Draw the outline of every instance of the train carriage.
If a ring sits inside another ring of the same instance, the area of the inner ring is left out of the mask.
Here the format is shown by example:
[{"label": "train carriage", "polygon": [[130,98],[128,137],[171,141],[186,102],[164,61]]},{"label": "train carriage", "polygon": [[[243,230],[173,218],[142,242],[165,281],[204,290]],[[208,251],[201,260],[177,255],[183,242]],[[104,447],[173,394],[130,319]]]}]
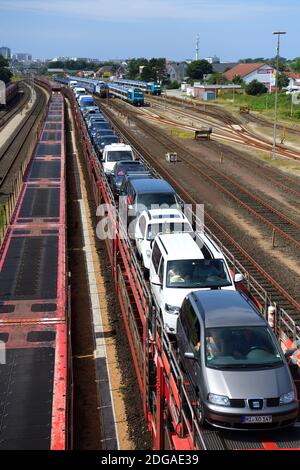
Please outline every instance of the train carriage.
[{"label": "train carriage", "polygon": [[116,84],[138,88],[144,91],[144,93],[148,94],[157,95],[161,95],[161,85],[157,82],[147,82],[134,80],[124,79],[115,79],[114,82]]},{"label": "train carriage", "polygon": [[123,85],[116,85],[115,83],[111,83],[110,85],[109,83],[109,91],[110,95],[123,99],[123,100],[132,104],[136,106],[143,106],[144,104],[144,95],[143,91],[138,88],[122,86]]}]

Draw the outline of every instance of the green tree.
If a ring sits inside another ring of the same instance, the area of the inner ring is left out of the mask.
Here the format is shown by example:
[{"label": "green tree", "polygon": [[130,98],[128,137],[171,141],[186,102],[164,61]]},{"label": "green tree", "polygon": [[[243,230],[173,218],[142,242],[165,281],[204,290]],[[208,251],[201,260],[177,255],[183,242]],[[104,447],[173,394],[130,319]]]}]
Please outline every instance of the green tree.
[{"label": "green tree", "polygon": [[13,75],[11,71],[9,69],[9,61],[2,56],[0,54],[0,80],[4,82],[4,83],[8,83],[11,79]]},{"label": "green tree", "polygon": [[281,89],[288,86],[289,84],[289,79],[287,75],[281,74],[278,77],[278,87],[281,91]]},{"label": "green tree", "polygon": [[242,78],[239,74],[237,74],[233,77],[232,81],[234,84],[239,85],[243,85],[244,83],[244,82]]},{"label": "green tree", "polygon": [[268,91],[266,87],[263,83],[259,82],[256,80],[252,80],[245,88],[247,94],[250,95],[254,96],[262,94],[269,92]]},{"label": "green tree", "polygon": [[149,66],[151,65],[145,65],[143,68],[141,73],[140,76],[142,80],[147,82],[151,81],[155,81],[155,74],[154,70]]},{"label": "green tree", "polygon": [[164,81],[167,77],[166,68],[166,59],[164,58],[151,58],[149,62],[149,66],[151,67],[153,76],[153,80],[160,82]]},{"label": "green tree", "polygon": [[148,60],[145,58],[134,58],[128,61],[128,72],[126,76],[126,78],[131,79],[137,79],[139,76],[139,67],[148,65]]},{"label": "green tree", "polygon": [[300,57],[297,57],[290,62],[290,68],[291,68],[293,72],[300,72]]},{"label": "green tree", "polygon": [[229,83],[225,76],[220,73],[216,72],[211,75],[207,81],[208,84],[225,84]]},{"label": "green tree", "polygon": [[208,62],[205,60],[198,60],[190,63],[187,68],[187,76],[191,79],[203,79],[203,75],[206,74],[211,74],[213,71],[212,65]]},{"label": "green tree", "polygon": [[[279,57],[278,66],[278,71],[280,72],[287,71],[288,69],[286,61],[286,59],[282,57]],[[274,68],[277,69],[277,59],[276,57],[274,58],[268,59],[268,62],[266,62]]]}]

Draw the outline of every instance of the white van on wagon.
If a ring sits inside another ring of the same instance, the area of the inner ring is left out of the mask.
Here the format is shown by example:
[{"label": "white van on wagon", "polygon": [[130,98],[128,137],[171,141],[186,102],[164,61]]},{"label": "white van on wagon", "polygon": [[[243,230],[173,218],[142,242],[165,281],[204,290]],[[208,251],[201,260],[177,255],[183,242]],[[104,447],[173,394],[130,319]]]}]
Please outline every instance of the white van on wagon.
[{"label": "white van on wagon", "polygon": [[185,297],[191,292],[199,290],[221,289],[228,290],[236,290],[235,283],[243,279],[242,274],[237,274],[233,280],[224,255],[211,239],[203,233],[189,232],[183,233],[161,234],[157,235],[153,244],[150,265],[150,279],[151,289],[157,305],[161,313],[166,331],[175,335],[179,311]]}]

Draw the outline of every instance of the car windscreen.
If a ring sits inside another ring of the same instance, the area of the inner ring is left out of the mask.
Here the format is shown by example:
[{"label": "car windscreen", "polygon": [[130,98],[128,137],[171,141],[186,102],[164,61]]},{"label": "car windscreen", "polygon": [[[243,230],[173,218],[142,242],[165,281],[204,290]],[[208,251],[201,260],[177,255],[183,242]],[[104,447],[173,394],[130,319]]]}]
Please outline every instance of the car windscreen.
[{"label": "car windscreen", "polygon": [[157,234],[162,233],[167,234],[165,233],[184,232],[191,231],[192,229],[191,225],[189,223],[183,222],[171,222],[167,221],[169,222],[159,223],[155,222],[153,223],[149,223],[147,230],[147,240],[149,241],[153,240],[156,236]]},{"label": "car windscreen", "polygon": [[138,196],[137,204],[138,202],[138,210],[140,211],[148,209],[168,208],[177,206],[177,201],[174,193],[141,193]]},{"label": "car windscreen", "polygon": [[133,158],[131,151],[108,151],[107,156],[107,161],[110,162],[115,162],[123,160],[132,160]]},{"label": "car windscreen", "polygon": [[219,288],[233,285],[232,284],[231,278],[223,259],[190,259],[188,260],[172,260],[167,263],[167,275],[166,284],[168,288]]},{"label": "car windscreen", "polygon": [[250,367],[276,367],[283,363],[279,349],[279,346],[270,331],[266,326],[245,326],[243,327],[229,327],[207,328],[205,332],[206,339],[205,350],[206,362],[207,366],[223,369],[234,369]]},{"label": "car windscreen", "polygon": [[102,147],[103,147],[110,144],[114,143],[118,143],[119,140],[118,137],[110,137],[108,138],[102,138],[100,143],[98,144]]},{"label": "car windscreen", "polygon": [[120,172],[124,173],[123,174],[118,176],[124,176],[126,172],[130,171],[137,172],[145,171],[145,167],[140,162],[132,161],[131,162],[121,163],[115,168],[115,173],[117,174]]},{"label": "car windscreen", "polygon": [[99,122],[95,121],[97,122],[92,122],[91,125],[93,129],[111,129],[110,125],[104,122]]}]

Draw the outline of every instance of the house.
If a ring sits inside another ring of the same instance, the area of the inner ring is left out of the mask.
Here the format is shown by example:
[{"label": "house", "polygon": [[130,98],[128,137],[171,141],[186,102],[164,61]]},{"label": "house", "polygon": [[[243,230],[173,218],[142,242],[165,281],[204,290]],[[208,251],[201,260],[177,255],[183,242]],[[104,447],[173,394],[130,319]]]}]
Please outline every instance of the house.
[{"label": "house", "polygon": [[172,82],[174,81],[181,82],[185,79],[186,75],[186,72],[188,65],[186,62],[180,62],[168,61],[166,65],[166,70],[167,76],[170,80]]},{"label": "house", "polygon": [[106,65],[108,66],[102,66],[96,73],[97,76],[102,78],[106,77],[106,78],[111,76],[114,75],[116,70],[115,67],[115,66]]},{"label": "house", "polygon": [[239,64],[235,62],[233,63],[226,62],[224,63],[212,63],[213,73],[220,73],[222,74],[228,70],[229,70]]},{"label": "house", "polygon": [[285,74],[287,75],[289,79],[289,83],[288,88],[291,89],[295,87],[300,87],[300,73],[290,72],[286,72]]},{"label": "house", "polygon": [[264,63],[240,63],[235,66],[223,74],[228,80],[232,81],[236,75],[240,76],[246,84],[249,84],[251,81],[256,80],[266,86],[270,92],[274,89],[275,83],[276,69],[269,65]]}]

